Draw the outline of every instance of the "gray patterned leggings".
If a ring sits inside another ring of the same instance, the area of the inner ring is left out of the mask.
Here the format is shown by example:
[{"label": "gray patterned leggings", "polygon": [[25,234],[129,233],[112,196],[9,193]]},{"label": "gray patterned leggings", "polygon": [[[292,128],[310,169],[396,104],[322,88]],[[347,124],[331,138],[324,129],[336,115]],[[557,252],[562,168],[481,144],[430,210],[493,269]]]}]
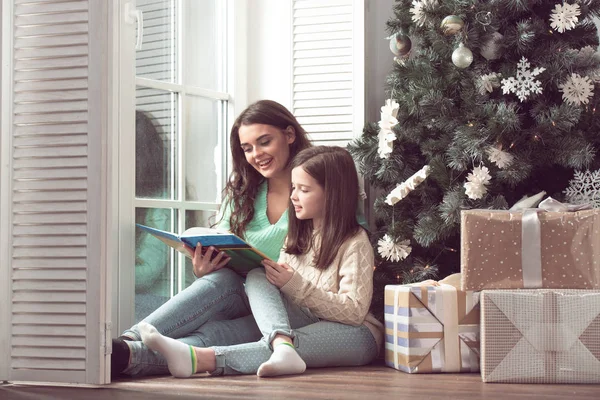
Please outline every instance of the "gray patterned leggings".
[{"label": "gray patterned leggings", "polygon": [[298,353],[308,367],[359,366],[370,363],[377,355],[378,349],[371,331],[364,325],[354,326],[318,319],[307,309],[298,306],[281,293],[279,289],[267,281],[264,269],[258,268],[251,271],[248,275],[245,286],[253,316],[263,336],[260,341],[228,346],[216,346],[210,347],[215,351],[217,369],[212,374],[254,374],[262,363],[268,360],[272,353],[270,342],[278,332],[292,337]]}]

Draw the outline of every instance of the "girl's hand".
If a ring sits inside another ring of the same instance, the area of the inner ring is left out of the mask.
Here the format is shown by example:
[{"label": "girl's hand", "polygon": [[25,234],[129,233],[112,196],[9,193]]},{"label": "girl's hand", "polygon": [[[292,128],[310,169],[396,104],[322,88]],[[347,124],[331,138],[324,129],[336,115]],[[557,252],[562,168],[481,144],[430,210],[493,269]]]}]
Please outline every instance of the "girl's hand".
[{"label": "girl's hand", "polygon": [[283,287],[292,277],[295,271],[287,264],[279,264],[273,261],[267,260],[266,259],[262,261],[262,264],[265,268],[266,276],[268,281],[279,288]]},{"label": "girl's hand", "polygon": [[212,246],[207,249],[204,255],[202,253],[202,246],[199,242],[194,250],[186,245],[185,248],[192,257],[193,269],[194,274],[198,279],[210,273],[218,270],[224,267],[230,261],[230,257],[223,252],[221,252],[214,257],[211,262],[211,259],[216,251],[216,249]]}]

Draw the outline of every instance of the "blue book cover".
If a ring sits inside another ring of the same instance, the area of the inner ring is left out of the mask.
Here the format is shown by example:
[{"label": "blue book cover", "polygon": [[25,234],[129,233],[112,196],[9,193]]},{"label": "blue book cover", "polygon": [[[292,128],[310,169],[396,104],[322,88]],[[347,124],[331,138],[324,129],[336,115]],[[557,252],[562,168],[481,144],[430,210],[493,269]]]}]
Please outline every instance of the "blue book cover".
[{"label": "blue book cover", "polygon": [[187,230],[180,235],[139,224],[136,224],[137,227],[154,236],[166,244],[190,258],[190,254],[185,249],[184,244],[193,249],[195,249],[198,242],[202,245],[203,251],[211,246],[219,251],[223,251],[231,258],[227,266],[244,277],[252,268],[262,267],[261,260],[270,258],[235,235],[229,232],[215,229],[198,227],[191,228]]}]

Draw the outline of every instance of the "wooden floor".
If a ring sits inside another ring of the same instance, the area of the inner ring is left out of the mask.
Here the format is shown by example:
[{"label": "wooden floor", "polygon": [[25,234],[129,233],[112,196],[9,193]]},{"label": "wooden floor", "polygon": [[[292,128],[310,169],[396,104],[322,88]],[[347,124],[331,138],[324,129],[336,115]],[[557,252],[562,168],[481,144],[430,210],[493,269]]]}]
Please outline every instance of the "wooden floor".
[{"label": "wooden floor", "polygon": [[302,375],[277,378],[259,378],[254,376],[213,377],[200,375],[190,379],[176,379],[169,377],[153,377],[134,380],[120,380],[99,388],[31,386],[11,383],[0,386],[0,400],[50,400],[67,399],[154,400],[211,398],[216,399],[362,399],[389,400],[403,398],[418,400],[427,399],[543,399],[547,400],[600,399],[600,385],[532,385],[482,384],[479,374],[456,374],[408,375],[381,365],[356,368],[341,368],[311,369]]}]

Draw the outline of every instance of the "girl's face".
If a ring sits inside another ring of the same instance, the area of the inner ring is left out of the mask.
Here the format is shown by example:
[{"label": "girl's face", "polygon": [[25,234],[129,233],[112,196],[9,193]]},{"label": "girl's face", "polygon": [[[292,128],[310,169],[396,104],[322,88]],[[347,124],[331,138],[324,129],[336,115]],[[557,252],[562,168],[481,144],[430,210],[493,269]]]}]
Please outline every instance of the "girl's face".
[{"label": "girl's face", "polygon": [[295,210],[296,217],[301,220],[312,219],[314,228],[320,228],[323,222],[325,210],[325,193],[323,187],[310,175],[300,165],[292,170],[292,192],[290,197]]},{"label": "girl's face", "polygon": [[280,176],[284,174],[290,157],[290,145],[295,141],[295,133],[292,126],[283,131],[276,127],[264,124],[253,124],[251,125],[242,125],[239,129],[239,136],[241,147],[248,163],[267,179]]}]

